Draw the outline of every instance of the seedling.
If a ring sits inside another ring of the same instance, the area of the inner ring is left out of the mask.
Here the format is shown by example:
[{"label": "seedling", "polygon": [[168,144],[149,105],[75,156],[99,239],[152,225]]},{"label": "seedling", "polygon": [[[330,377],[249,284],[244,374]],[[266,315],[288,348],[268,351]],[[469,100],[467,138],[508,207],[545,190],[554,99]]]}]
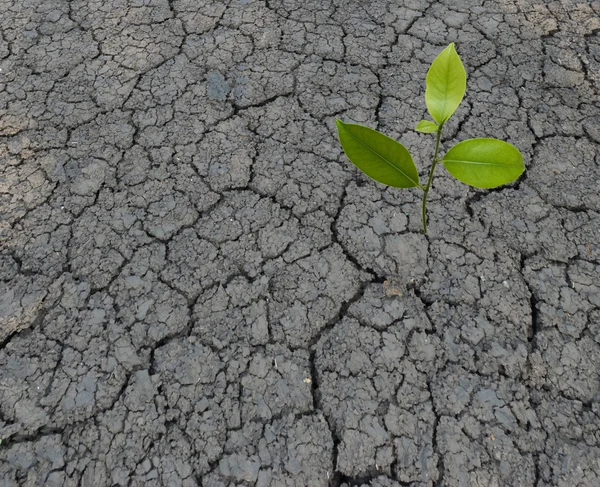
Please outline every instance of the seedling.
[{"label": "seedling", "polygon": [[434,60],[427,73],[425,99],[428,111],[434,121],[421,120],[414,129],[420,132],[437,134],[434,155],[426,186],[420,183],[417,169],[409,152],[402,144],[373,129],[356,124],[348,124],[336,119],[340,143],[345,153],[352,163],[374,180],[387,185],[400,188],[418,187],[423,191],[422,208],[423,230],[427,234],[427,223],[426,204],[436,165],[441,161],[450,174],[463,183],[479,188],[493,188],[515,181],[524,171],[523,159],[519,150],[510,144],[500,140],[491,138],[476,138],[463,141],[453,146],[442,158],[438,158],[443,127],[459,106],[465,94],[466,88],[466,72],[452,42]]}]

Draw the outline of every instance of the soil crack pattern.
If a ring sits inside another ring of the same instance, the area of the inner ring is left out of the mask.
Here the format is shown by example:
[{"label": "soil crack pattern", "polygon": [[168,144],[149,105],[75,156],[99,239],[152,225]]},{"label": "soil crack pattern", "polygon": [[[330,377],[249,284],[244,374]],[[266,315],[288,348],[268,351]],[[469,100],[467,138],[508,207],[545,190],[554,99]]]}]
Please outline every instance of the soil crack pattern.
[{"label": "soil crack pattern", "polygon": [[[0,486],[370,487],[599,486],[600,475],[600,2],[565,0],[222,0],[30,0],[0,0]],[[430,136],[413,130],[426,115],[424,80],[432,59],[453,41],[467,70],[467,97],[444,129],[442,152],[467,137],[495,137],[513,143],[524,155],[526,170],[516,183],[493,190],[469,189],[439,168],[429,198],[430,232],[423,236],[418,193],[385,187],[366,178],[345,158],[336,135],[335,118],[371,126],[409,146],[422,177],[432,156]]]}]

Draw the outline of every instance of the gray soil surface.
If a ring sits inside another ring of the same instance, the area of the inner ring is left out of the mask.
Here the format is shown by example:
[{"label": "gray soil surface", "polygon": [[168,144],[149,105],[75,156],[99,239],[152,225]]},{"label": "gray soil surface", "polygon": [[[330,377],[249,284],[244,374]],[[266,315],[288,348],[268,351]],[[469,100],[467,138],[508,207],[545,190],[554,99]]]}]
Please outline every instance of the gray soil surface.
[{"label": "gray soil surface", "polygon": [[[600,486],[600,1],[579,0],[226,0],[0,0],[0,486],[374,486]],[[454,40],[468,72],[467,97],[446,129],[442,148],[469,137],[497,137],[515,144],[524,154],[527,170],[516,183],[492,191],[475,190],[455,181],[439,166],[429,205],[429,236],[422,235],[418,191],[386,188],[365,178],[346,160],[337,140],[335,118],[367,124],[405,143],[425,176],[433,150],[433,136],[412,130],[426,113],[423,95],[427,68],[440,50]]]}]

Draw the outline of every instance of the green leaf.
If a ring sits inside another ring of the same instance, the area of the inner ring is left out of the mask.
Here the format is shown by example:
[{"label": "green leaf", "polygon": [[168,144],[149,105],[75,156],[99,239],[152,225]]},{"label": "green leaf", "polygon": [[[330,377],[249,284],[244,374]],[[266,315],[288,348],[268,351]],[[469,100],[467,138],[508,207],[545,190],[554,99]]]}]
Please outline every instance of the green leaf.
[{"label": "green leaf", "polygon": [[426,120],[421,120],[416,127],[415,130],[421,132],[426,133],[430,133],[437,132],[437,131],[439,127],[436,123]]},{"label": "green leaf", "polygon": [[425,95],[427,108],[433,119],[440,125],[447,121],[457,108],[463,99],[466,89],[466,72],[462,63],[456,51],[453,43],[452,43],[440,53],[433,62],[428,71],[426,79],[426,91]]},{"label": "green leaf", "polygon": [[406,188],[419,186],[419,179],[417,169],[409,152],[403,145],[375,130],[356,124],[346,124],[340,120],[336,120],[340,142],[345,153],[352,163],[360,169],[368,176],[376,181],[393,187]]},{"label": "green leaf", "polygon": [[524,172],[523,158],[519,150],[510,144],[497,139],[487,138],[477,138],[463,141],[457,144],[446,153],[443,159],[444,167],[457,179],[469,185],[479,188],[492,188],[506,184],[515,180]]}]

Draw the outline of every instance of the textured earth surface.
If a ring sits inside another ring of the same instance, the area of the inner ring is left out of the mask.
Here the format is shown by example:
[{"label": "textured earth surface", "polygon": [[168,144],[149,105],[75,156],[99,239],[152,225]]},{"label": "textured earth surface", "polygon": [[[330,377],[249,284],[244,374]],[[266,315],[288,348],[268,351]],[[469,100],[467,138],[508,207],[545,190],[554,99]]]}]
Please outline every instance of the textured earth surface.
[{"label": "textured earth surface", "polygon": [[[600,480],[600,7],[599,1],[463,0],[226,0],[0,0],[0,486],[55,486],[599,486]],[[386,188],[367,179],[349,164],[336,141],[335,118],[364,123],[402,141],[411,150],[424,176],[432,154],[432,136],[412,130],[425,113],[424,76],[436,53],[454,40],[468,72],[468,95],[444,133],[443,148],[471,136],[497,137],[513,143],[524,153],[527,170],[515,184],[492,191],[475,190],[455,181],[440,166],[429,206],[429,236],[422,235],[418,192]]]}]

